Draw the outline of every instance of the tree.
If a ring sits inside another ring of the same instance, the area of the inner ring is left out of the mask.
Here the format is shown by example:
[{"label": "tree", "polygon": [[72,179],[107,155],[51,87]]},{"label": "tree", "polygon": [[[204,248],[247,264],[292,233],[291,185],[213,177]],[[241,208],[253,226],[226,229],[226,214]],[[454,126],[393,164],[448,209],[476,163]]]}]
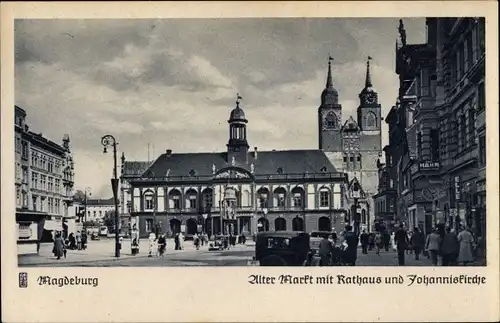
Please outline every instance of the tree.
[{"label": "tree", "polygon": [[107,211],[104,216],[103,221],[104,225],[108,227],[109,228],[114,228],[115,222],[115,211],[113,210],[111,211]]},{"label": "tree", "polygon": [[77,190],[73,196],[73,201],[78,202],[83,204],[85,200],[85,193],[81,190]]}]

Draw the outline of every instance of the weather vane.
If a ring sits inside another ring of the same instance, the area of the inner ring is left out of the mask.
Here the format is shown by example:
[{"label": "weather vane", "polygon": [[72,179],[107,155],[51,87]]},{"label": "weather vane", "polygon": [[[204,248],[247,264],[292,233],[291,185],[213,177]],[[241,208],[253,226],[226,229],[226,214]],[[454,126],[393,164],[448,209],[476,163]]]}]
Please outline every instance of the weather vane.
[{"label": "weather vane", "polygon": [[240,100],[244,99],[239,95],[241,94],[237,93],[237,97],[236,104],[239,105],[240,101]]}]

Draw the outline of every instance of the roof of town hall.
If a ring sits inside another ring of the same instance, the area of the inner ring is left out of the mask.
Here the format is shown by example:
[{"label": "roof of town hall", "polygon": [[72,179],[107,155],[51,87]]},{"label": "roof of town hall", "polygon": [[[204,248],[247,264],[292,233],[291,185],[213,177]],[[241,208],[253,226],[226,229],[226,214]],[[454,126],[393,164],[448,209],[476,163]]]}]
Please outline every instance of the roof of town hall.
[{"label": "roof of town hall", "polygon": [[[254,176],[278,174],[281,167],[282,174],[293,174],[338,173],[323,151],[319,150],[282,150],[280,151],[257,151],[257,158],[254,158],[255,152],[248,152],[248,164],[239,164],[237,161],[234,166],[249,170],[254,163]],[[227,161],[227,152],[215,152],[213,153],[179,153],[163,154],[157,158],[155,162],[141,175],[145,178],[156,177],[168,177],[173,177],[204,176],[209,177],[213,176],[213,165],[215,165],[216,171],[226,168],[233,167],[232,163]],[[131,164],[127,169],[132,170]]]}]

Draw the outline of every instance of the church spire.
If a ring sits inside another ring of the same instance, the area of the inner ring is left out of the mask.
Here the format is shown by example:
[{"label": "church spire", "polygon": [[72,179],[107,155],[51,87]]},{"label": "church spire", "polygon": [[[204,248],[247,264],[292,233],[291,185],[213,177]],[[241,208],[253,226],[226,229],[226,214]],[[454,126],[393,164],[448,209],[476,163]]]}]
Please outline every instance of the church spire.
[{"label": "church spire", "polygon": [[333,61],[333,59],[330,55],[328,61],[328,72],[326,86],[327,89],[332,88],[333,88],[332,76],[331,69],[331,61]]},{"label": "church spire", "polygon": [[373,86],[371,78],[370,67],[370,60],[373,58],[369,56],[368,55],[367,64],[366,77],[365,84],[365,88],[368,88]]}]

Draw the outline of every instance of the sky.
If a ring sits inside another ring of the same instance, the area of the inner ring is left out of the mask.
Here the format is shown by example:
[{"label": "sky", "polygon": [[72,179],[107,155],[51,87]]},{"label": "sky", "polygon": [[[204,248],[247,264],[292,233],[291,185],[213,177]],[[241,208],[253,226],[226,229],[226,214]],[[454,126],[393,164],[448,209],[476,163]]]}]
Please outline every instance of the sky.
[{"label": "sky", "polygon": [[[113,163],[112,155],[102,153],[101,136],[111,133],[118,141],[119,156],[123,151],[127,160],[153,160],[170,148],[174,152],[206,152],[225,151],[228,138],[228,117],[235,104],[237,92],[243,97],[241,104],[248,120],[247,135],[250,146],[261,150],[318,149],[317,128],[317,111],[326,80],[328,56],[333,56],[332,71],[334,87],[338,90],[344,121],[354,115],[359,102],[358,95],[364,86],[367,56],[371,56],[372,77],[384,117],[395,102],[398,86],[398,77],[395,73],[395,43],[398,36],[398,19],[281,18],[249,19],[80,20],[16,20],[15,25],[15,103],[27,111],[27,121],[31,130],[59,143],[64,134],[69,134],[75,162],[75,190],[90,187],[94,198],[108,198],[112,196],[110,185]],[[408,43],[425,43],[425,18],[412,19],[404,18]],[[384,122],[383,145],[387,142],[387,128]]]}]

